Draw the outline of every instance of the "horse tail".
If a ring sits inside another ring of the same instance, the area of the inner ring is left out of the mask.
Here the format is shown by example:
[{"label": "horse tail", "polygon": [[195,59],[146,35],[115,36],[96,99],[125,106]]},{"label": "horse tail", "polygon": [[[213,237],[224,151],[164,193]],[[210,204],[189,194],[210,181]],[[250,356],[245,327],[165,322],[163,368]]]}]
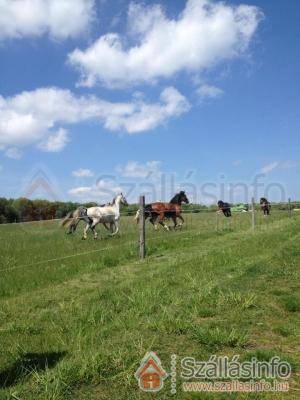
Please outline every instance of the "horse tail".
[{"label": "horse tail", "polygon": [[[145,217],[145,218],[150,217],[151,217],[153,209],[152,211],[152,206],[153,205],[149,204],[147,205],[146,205],[144,209]],[[140,209],[138,209],[134,218],[137,222],[138,223],[139,223],[140,215]]]},{"label": "horse tail", "polygon": [[70,225],[74,218],[73,215],[73,211],[70,211],[65,217],[62,221],[60,225],[62,226],[60,227],[68,226]]}]

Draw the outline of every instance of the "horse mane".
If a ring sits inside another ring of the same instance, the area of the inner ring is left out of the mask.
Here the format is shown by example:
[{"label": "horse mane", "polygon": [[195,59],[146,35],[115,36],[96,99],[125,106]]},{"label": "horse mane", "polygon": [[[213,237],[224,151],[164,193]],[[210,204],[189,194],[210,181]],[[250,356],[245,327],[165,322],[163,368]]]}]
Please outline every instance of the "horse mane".
[{"label": "horse mane", "polygon": [[98,207],[102,207],[111,206],[115,204],[115,199],[114,197],[111,203],[110,202],[98,205],[100,206]]},{"label": "horse mane", "polygon": [[260,200],[260,204],[264,203],[268,203],[268,200],[267,199],[262,197]]},{"label": "horse mane", "polygon": [[178,204],[180,193],[178,193],[170,200],[170,204]]},{"label": "horse mane", "polygon": [[230,208],[231,207],[229,203],[225,202],[224,202],[221,200],[219,200],[217,204],[218,204],[219,207],[223,207]]}]

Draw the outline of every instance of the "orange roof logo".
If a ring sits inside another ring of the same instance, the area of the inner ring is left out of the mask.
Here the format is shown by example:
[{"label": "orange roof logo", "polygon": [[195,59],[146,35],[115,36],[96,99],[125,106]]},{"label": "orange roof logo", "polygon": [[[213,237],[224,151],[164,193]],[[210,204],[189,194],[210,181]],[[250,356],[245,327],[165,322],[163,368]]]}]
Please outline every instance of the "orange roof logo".
[{"label": "orange roof logo", "polygon": [[136,372],[135,377],[138,381],[140,389],[147,392],[157,392],[163,388],[164,381],[168,375],[161,365],[161,361],[157,355],[153,352],[147,352],[141,362],[140,366]]}]

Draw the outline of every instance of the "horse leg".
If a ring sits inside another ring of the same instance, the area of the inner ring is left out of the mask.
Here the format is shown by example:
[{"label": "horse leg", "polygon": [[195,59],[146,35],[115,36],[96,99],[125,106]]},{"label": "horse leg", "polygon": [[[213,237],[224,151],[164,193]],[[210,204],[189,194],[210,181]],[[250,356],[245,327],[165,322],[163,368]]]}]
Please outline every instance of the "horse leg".
[{"label": "horse leg", "polygon": [[170,230],[168,224],[167,226],[164,222],[164,214],[163,212],[159,214],[159,224],[160,224],[168,231]]},{"label": "horse leg", "polygon": [[76,230],[79,223],[80,223],[80,219],[78,218],[76,222],[73,224],[72,225],[72,233],[75,233]]},{"label": "horse leg", "polygon": [[172,217],[171,217],[173,221],[174,225],[173,229],[174,227],[174,231],[175,230],[177,226],[177,219],[176,215],[172,215]]},{"label": "horse leg", "polygon": [[116,229],[115,230],[112,234],[112,236],[115,236],[119,231],[119,225],[118,221],[114,221],[113,223]]},{"label": "horse leg", "polygon": [[156,222],[158,217],[159,216],[155,215],[152,214],[149,220],[152,225],[153,225],[155,230],[157,230],[158,226],[157,227],[157,222]]},{"label": "horse leg", "polygon": [[67,229],[66,234],[72,234],[73,232],[73,224],[72,224],[68,227],[68,231]]},{"label": "horse leg", "polygon": [[87,239],[87,234],[88,230],[90,227],[90,222],[88,222],[85,227],[83,232],[83,236],[82,239],[85,240]]},{"label": "horse leg", "polygon": [[180,215],[176,216],[181,220],[181,223],[179,223],[179,228],[182,228],[184,222],[185,222],[183,217]]},{"label": "horse leg", "polygon": [[109,227],[108,227],[106,222],[103,222],[103,225],[106,229],[107,230],[111,231],[111,222]]},{"label": "horse leg", "polygon": [[[66,234],[71,234],[75,232],[77,222],[77,218],[75,217],[72,218],[67,231],[66,230]],[[75,229],[74,227],[75,225]]]},{"label": "horse leg", "polygon": [[111,221],[109,225],[109,229],[107,226],[107,229],[111,232],[109,233],[113,234],[115,225],[115,222],[113,221]]},{"label": "horse leg", "polygon": [[99,222],[99,220],[95,220],[95,222],[94,220],[90,227],[94,235],[94,239],[97,239],[98,238],[98,234],[95,228],[96,226]]}]

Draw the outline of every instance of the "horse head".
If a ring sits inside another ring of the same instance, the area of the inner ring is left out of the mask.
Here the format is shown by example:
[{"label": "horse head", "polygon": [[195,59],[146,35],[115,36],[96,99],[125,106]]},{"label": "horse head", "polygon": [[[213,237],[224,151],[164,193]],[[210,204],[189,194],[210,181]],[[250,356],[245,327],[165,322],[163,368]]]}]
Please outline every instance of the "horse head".
[{"label": "horse head", "polygon": [[181,191],[175,195],[170,201],[170,204],[176,204],[181,205],[183,203],[189,204],[189,201],[184,191]]},{"label": "horse head", "polygon": [[122,192],[118,195],[120,199],[120,201],[123,205],[128,206],[128,203],[125,197]]},{"label": "horse head", "polygon": [[180,191],[179,195],[179,199],[181,203],[182,202],[186,204],[189,204],[189,201],[186,195],[185,191]]},{"label": "horse head", "polygon": [[220,200],[219,199],[218,203],[217,203],[219,208],[222,208],[224,206],[224,202]]}]

